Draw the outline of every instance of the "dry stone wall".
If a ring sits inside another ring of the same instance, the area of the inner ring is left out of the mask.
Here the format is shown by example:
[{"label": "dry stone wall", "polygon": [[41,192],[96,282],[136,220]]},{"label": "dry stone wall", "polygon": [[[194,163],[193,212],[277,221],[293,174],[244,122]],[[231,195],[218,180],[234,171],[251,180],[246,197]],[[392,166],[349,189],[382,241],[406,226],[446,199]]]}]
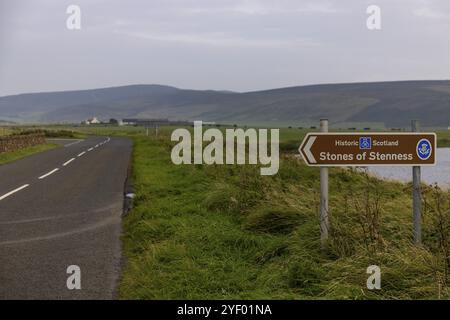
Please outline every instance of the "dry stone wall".
[{"label": "dry stone wall", "polygon": [[0,137],[0,153],[5,152],[16,151],[21,149],[46,143],[44,134],[29,134],[27,135],[15,135]]}]

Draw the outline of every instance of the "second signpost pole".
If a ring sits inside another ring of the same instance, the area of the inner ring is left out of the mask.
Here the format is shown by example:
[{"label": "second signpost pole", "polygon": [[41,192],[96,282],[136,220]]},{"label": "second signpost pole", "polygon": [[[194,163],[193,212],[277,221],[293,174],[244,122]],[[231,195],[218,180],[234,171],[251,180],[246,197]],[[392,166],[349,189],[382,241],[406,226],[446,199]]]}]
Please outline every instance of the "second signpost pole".
[{"label": "second signpost pole", "polygon": [[[420,245],[422,241],[422,237],[421,224],[422,224],[421,209],[422,204],[421,201],[421,166],[413,166],[412,172],[413,176],[413,224],[414,242],[416,245]],[[412,120],[411,125],[412,123],[412,132],[419,132],[419,122],[416,120]]]},{"label": "second signpost pole", "polygon": [[[328,238],[329,225],[328,208],[328,193],[329,183],[328,179],[329,175],[328,171],[328,167],[320,167],[320,177],[321,193],[320,198],[321,196],[320,203],[320,224],[321,240],[322,248],[325,248]],[[328,132],[328,119],[320,119],[320,132]]]}]

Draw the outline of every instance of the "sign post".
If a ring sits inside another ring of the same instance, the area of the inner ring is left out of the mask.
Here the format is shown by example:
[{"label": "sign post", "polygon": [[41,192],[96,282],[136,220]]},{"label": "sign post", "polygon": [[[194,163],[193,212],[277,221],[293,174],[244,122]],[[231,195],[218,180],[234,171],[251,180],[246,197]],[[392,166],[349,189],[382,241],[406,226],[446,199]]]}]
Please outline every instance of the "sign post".
[{"label": "sign post", "polygon": [[[328,167],[320,167],[320,186],[321,190],[320,197],[320,224],[321,240],[322,248],[324,248],[328,239],[329,224],[329,220],[328,213],[329,215],[328,200],[328,192],[329,188],[328,184],[329,180],[329,176]],[[328,132],[328,119],[320,119],[320,130],[323,134]]]},{"label": "sign post", "polygon": [[414,242],[419,245],[421,241],[421,199],[420,176],[421,166],[434,166],[436,162],[437,137],[435,133],[418,133],[418,121],[412,121],[412,133],[377,133],[373,132],[363,133],[328,133],[328,120],[323,119],[320,124],[321,132],[315,133],[307,133],[299,149],[302,156],[307,165],[320,167],[321,196],[320,203],[320,225],[322,246],[324,246],[328,238],[329,224],[328,193],[328,167],[341,166],[345,167],[368,166],[413,166],[413,208]]},{"label": "sign post", "polygon": [[[422,207],[421,200],[421,166],[413,166],[412,170],[413,178],[413,226],[414,242],[416,245],[420,245],[422,240],[421,239],[422,232],[421,231],[421,205]],[[419,124],[417,120],[413,120],[411,124],[412,124],[412,131],[415,132],[419,131]]]},{"label": "sign post", "polygon": [[302,143],[299,150],[308,166],[330,167],[339,166],[349,167],[362,166],[434,166],[436,162],[436,134],[434,133],[369,133],[320,133],[308,133]]}]

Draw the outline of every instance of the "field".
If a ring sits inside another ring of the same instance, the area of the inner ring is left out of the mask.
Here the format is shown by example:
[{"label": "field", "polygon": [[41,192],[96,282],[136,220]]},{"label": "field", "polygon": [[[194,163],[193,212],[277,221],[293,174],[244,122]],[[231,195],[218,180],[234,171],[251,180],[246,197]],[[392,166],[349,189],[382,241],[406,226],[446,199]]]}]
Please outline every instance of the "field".
[{"label": "field", "polygon": [[[32,126],[6,127],[0,127],[0,136],[2,132],[11,133],[14,131],[29,130],[45,130],[51,132],[59,132],[64,131],[73,132],[78,137],[82,137],[85,135],[124,135],[129,136],[146,135],[147,129],[143,127],[135,126],[126,126],[124,127],[103,125],[105,126],[81,126],[59,125],[36,125]],[[315,128],[291,127],[292,128],[282,127],[280,130],[280,138],[281,148],[288,149],[295,151],[297,150],[304,136],[309,132],[319,131]],[[438,147],[450,147],[450,130],[446,130],[430,128],[423,128],[423,132],[436,132],[438,137]],[[179,127],[165,126],[158,129],[158,133],[168,135],[175,129]],[[331,128],[330,131],[341,132],[369,132],[371,131],[342,129],[336,128]],[[156,132],[154,128],[149,128],[148,130],[149,136],[155,136]],[[225,126],[221,126],[221,129],[224,130]],[[205,130],[210,127],[205,126]],[[383,130],[388,132],[390,130]]]},{"label": "field", "polygon": [[0,127],[0,137],[12,134],[13,132],[14,134],[14,130],[10,128],[6,127]]}]

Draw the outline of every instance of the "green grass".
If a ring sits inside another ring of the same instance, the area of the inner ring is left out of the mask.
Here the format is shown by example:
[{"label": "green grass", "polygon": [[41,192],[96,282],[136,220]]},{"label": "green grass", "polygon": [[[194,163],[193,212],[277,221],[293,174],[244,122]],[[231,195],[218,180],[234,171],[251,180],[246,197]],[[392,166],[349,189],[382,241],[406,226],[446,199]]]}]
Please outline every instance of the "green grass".
[{"label": "green grass", "polygon": [[438,147],[450,147],[450,130],[445,130],[447,131],[438,131],[436,132],[438,137]]},{"label": "green grass", "polygon": [[0,127],[0,137],[9,135],[14,133],[15,131],[15,130],[9,127]]},{"label": "green grass", "polygon": [[0,165],[15,161],[25,157],[51,149],[56,147],[59,145],[53,144],[42,144],[44,145],[39,145],[26,148],[16,151],[12,152],[8,152],[0,153]]},{"label": "green grass", "polygon": [[44,130],[51,133],[52,132],[58,133],[71,132],[73,136],[70,138],[84,138],[88,135],[109,136],[118,136],[142,134],[145,132],[145,128],[141,127],[127,126],[95,125],[72,126],[74,125],[35,125],[33,126],[22,126],[21,129],[24,130]]},{"label": "green grass", "polygon": [[[332,169],[330,173],[330,205],[332,217],[332,227],[330,240],[325,250],[320,249],[318,220],[319,182],[319,169],[307,167],[291,156],[282,156],[279,174],[272,177],[262,177],[255,166],[174,166],[170,160],[171,145],[166,131],[157,138],[134,135],[133,169],[137,195],[134,208],[124,220],[124,254],[127,261],[120,286],[120,297],[126,299],[419,299],[449,298],[448,269],[440,243],[439,228],[449,217],[439,220],[433,200],[436,194],[447,200],[450,196],[426,187],[427,203],[424,219],[424,246],[418,248],[411,243],[411,188],[405,184],[381,181],[354,170]],[[370,291],[366,289],[366,268],[374,263],[382,268],[382,290]],[[440,207],[448,207],[448,201],[441,199]]]}]

